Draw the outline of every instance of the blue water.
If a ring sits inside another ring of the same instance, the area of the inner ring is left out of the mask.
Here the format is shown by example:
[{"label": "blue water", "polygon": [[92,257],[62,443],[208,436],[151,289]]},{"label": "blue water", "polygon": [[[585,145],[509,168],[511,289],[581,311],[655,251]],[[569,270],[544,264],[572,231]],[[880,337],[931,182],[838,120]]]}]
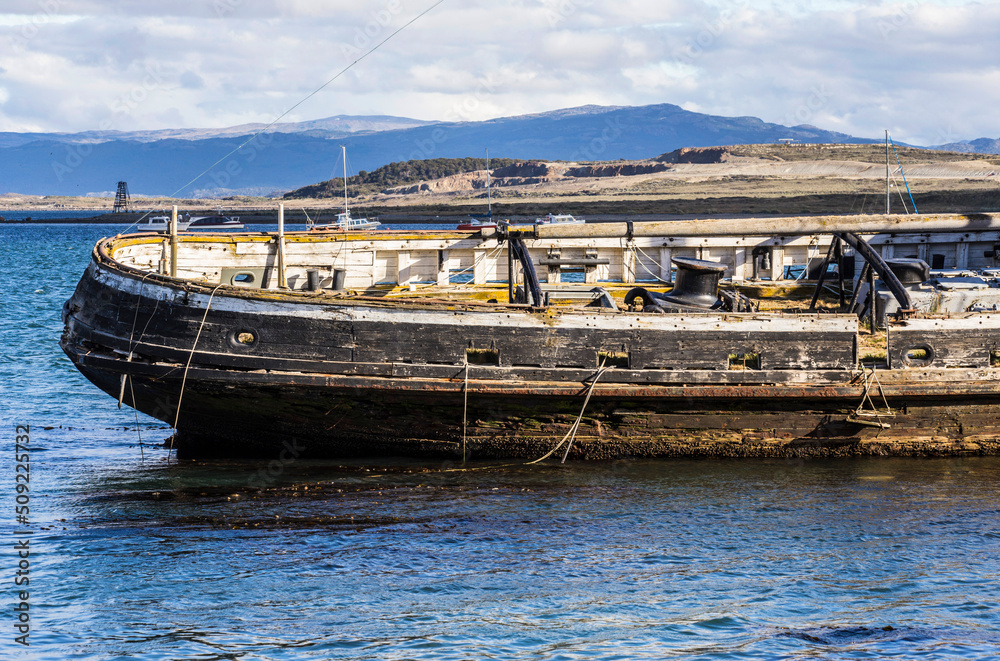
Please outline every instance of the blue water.
[{"label": "blue water", "polygon": [[[0,524],[7,553],[0,554],[5,606],[0,613],[0,658],[54,659],[873,659],[984,659],[1000,657],[1000,460],[992,458],[807,461],[620,461],[609,463],[496,467],[458,473],[451,464],[285,461],[176,463],[160,445],[170,430],[113,402],[78,375],[57,347],[60,305],[72,292],[97,238],[120,231],[117,226],[1,226],[3,416],[0,430]],[[14,529],[14,431],[17,424],[31,425],[31,648],[14,644]]]}]

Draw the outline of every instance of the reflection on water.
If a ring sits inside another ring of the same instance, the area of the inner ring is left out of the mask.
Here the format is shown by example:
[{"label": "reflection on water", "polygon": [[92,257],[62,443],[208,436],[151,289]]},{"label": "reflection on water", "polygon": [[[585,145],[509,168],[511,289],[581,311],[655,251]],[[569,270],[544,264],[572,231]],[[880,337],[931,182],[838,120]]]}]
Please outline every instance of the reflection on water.
[{"label": "reflection on water", "polygon": [[[273,461],[176,463],[159,444],[170,434],[159,422],[123,410],[83,379],[58,352],[59,310],[82,272],[94,241],[109,227],[0,227],[3,250],[0,279],[10,285],[3,320],[4,444],[17,424],[32,424],[33,621],[31,659],[200,659],[823,658],[995,658],[1000,642],[997,580],[1000,545],[1000,460],[996,458],[751,461],[625,461],[545,466],[471,466],[483,470],[455,471],[453,464]],[[11,512],[11,488],[0,489],[0,511]],[[0,639],[1,658],[11,657],[10,627]],[[0,453],[0,472],[11,475],[11,452]],[[0,520],[10,540],[13,530],[6,513]]]}]

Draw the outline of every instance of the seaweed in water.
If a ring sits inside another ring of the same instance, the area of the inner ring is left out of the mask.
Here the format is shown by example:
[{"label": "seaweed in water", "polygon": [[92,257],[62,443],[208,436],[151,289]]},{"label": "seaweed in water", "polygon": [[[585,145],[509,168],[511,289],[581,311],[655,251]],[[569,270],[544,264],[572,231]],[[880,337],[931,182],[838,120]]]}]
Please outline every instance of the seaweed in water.
[{"label": "seaweed in water", "polygon": [[897,628],[887,625],[882,627],[867,627],[863,626],[849,627],[820,627],[798,630],[783,631],[777,636],[798,638],[810,642],[826,645],[836,646],[896,640],[914,641],[927,639],[931,637],[926,631],[911,627]]}]

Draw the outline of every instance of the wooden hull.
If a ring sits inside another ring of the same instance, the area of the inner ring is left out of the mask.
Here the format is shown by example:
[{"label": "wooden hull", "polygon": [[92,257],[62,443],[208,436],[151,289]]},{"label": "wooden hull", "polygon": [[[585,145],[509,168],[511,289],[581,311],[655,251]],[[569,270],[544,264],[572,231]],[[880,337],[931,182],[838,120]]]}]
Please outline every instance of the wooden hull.
[{"label": "wooden hull", "polygon": [[[438,301],[387,301],[361,297],[345,300],[317,297],[302,292],[248,291],[180,281],[128,269],[97,253],[64,311],[66,327],[61,346],[82,373],[111,396],[177,428],[176,447],[186,455],[276,456],[281,452],[315,456],[395,455],[457,457],[484,458],[536,458],[556,446],[584,410],[569,456],[588,460],[630,456],[763,456],[931,455],[1000,452],[1000,370],[986,365],[880,371],[881,391],[866,386],[862,372],[856,369],[856,321],[843,315],[653,315],[539,311],[520,306],[491,306]],[[854,417],[867,391],[881,407],[881,392],[892,410],[881,418]],[[727,369],[732,354],[764,356],[762,369]],[[623,360],[612,369],[599,371],[602,356]],[[485,355],[490,363],[466,365],[468,359]]]},{"label": "wooden hull", "polygon": [[[537,458],[559,444],[580,412],[586,389],[570,393],[561,388],[547,394],[537,385],[494,393],[470,392],[482,385],[472,382],[466,410],[462,378],[423,382],[271,374],[259,379],[231,373],[213,374],[194,369],[188,375],[175,445],[181,456],[272,456],[290,447],[300,456],[327,457],[394,455],[458,458],[465,449],[467,458]],[[838,398],[806,393],[775,392],[776,398],[762,396],[761,389],[737,387],[725,395],[706,396],[702,389],[646,388],[646,395],[616,389],[591,398],[569,456],[579,459],[609,459],[623,457],[803,457],[811,456],[996,454],[1000,449],[1000,425],[996,411],[997,394],[990,389],[978,395],[921,392],[888,399],[895,417],[881,419],[892,427],[881,429],[849,422],[858,391],[844,393]],[[130,373],[123,402],[173,425],[181,382],[177,376],[150,376],[146,368],[92,356],[75,356],[82,373],[112,396],[118,397],[121,373]],[[465,444],[462,412],[467,410]]]}]

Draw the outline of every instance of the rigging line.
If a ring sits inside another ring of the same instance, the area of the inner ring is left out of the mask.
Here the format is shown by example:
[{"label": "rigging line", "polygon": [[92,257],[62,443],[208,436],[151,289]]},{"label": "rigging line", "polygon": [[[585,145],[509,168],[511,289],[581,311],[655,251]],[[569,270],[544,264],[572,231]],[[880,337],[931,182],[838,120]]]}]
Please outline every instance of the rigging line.
[{"label": "rigging line", "polygon": [[[136,296],[135,312],[129,340],[129,351],[126,358],[126,362],[131,362],[133,353],[134,345],[133,340],[139,312],[139,306],[145,279],[151,274],[145,273],[140,281],[140,286]],[[122,373],[120,391],[118,399],[118,408],[121,409],[122,404],[125,392],[125,385],[129,378],[127,373]]]},{"label": "rigging line", "polygon": [[136,327],[142,293],[145,279],[151,275],[150,273],[145,273],[140,281],[140,286],[136,296],[136,308],[134,316],[133,323],[130,335],[129,350],[129,359],[130,361],[134,346],[133,340]]},{"label": "rigging line", "polygon": [[902,204],[905,213],[908,214],[910,213],[905,203],[905,200],[902,195],[901,191],[898,186],[897,181],[893,173],[892,180],[894,189],[896,189]]},{"label": "rigging line", "polygon": [[[141,342],[142,338],[147,330],[149,325],[154,318],[160,302],[160,298],[157,298],[152,311],[144,326],[142,331],[137,339],[134,338],[135,320],[133,324],[132,333],[130,334],[129,355],[131,355],[136,345]],[[136,320],[138,315],[138,301],[142,290],[143,284],[141,281],[140,292],[137,296],[136,311]],[[152,274],[147,273],[143,277],[142,281],[143,281]]]},{"label": "rigging line", "polygon": [[[134,338],[135,322],[133,325],[132,335],[130,335],[129,356],[131,356],[136,345],[140,343],[156,313],[161,300],[158,297],[155,302],[153,310],[140,333],[138,338]],[[130,375],[128,379],[132,397],[132,405],[136,419],[137,431],[142,459],[144,460],[143,442],[139,428],[138,411],[135,405],[134,382]],[[145,274],[143,280],[151,274]],[[136,314],[138,314],[138,299],[137,302],[137,310]],[[139,291],[142,292],[142,284]]]},{"label": "rigging line", "polygon": [[[141,460],[144,461],[144,450],[135,398],[133,380],[129,374],[123,374],[123,378],[122,387],[119,399],[119,409],[121,406],[121,402],[124,396],[124,386],[126,381],[128,382],[131,395],[131,404],[134,414],[138,439],[140,448]],[[145,280],[150,274],[146,272],[140,280],[140,287],[136,296],[136,309],[130,334],[129,351],[127,358],[127,362],[131,362],[135,344],[134,337],[137,324],[141,298]],[[146,324],[143,330],[143,335],[148,325],[150,320],[147,320]],[[154,307],[154,314],[159,302],[159,299]]]},{"label": "rigging line", "polygon": [[175,418],[173,426],[174,433],[171,437],[169,451],[172,451],[174,439],[176,436],[179,417],[183,395],[185,390],[186,380],[191,362],[203,329],[214,296],[218,289],[223,285],[221,283],[213,288],[195,338],[184,369],[177,405],[175,412]]},{"label": "rigging line", "polygon": [[[672,284],[672,282],[664,279],[658,275],[653,273],[641,260],[638,260],[638,264],[654,279],[665,284]],[[652,257],[645,253],[639,246],[635,246],[635,250],[649,261],[655,263]]]},{"label": "rigging line", "polygon": [[900,160],[894,143],[889,136],[889,142],[892,147],[894,155],[897,161],[898,169],[902,177],[912,204],[915,214],[919,213],[916,204],[902,168]]},{"label": "rigging line", "polygon": [[[503,245],[499,245],[494,250],[488,253],[484,252],[472,265],[459,271],[449,273],[449,277],[452,278],[474,270],[476,266],[477,266],[487,258],[493,258],[503,250]],[[420,285],[419,289],[424,289],[433,288],[438,286],[437,282]],[[462,284],[475,284],[473,283],[458,283],[460,287]]]},{"label": "rigging line", "polygon": [[159,305],[160,301],[159,297],[154,305],[154,308],[151,314],[138,338],[136,340],[136,344],[140,343],[145,333],[148,329],[148,327],[155,315]]},{"label": "rigging line", "polygon": [[[446,0],[438,0],[363,54],[321,85],[276,117],[272,121],[208,167],[195,177],[175,191],[170,197],[175,197],[201,178],[218,165],[240,150],[293,111],[335,81],[394,37],[444,2]],[[149,211],[130,225],[126,231],[137,224],[153,211]]]},{"label": "rigging line", "polygon": [[[464,274],[470,271],[474,271],[475,267],[481,263],[485,259],[494,257],[502,251],[504,247],[497,245],[499,246],[489,253],[484,252],[478,259],[476,259],[472,265],[462,270],[450,273],[451,277]],[[437,285],[429,285],[433,287]]]}]

